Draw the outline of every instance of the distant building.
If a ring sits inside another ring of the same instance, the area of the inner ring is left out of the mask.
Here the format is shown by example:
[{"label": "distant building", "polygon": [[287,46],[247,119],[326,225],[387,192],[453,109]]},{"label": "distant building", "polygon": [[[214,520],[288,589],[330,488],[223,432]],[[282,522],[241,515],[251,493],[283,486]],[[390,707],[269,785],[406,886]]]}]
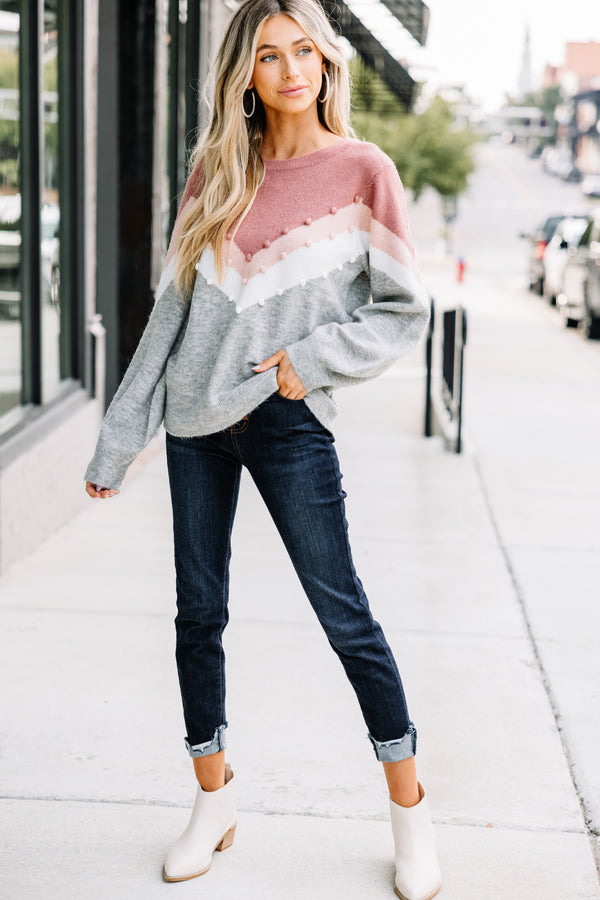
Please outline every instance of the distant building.
[{"label": "distant building", "polygon": [[600,42],[594,41],[586,42],[568,42],[565,46],[565,59],[561,65],[546,64],[543,83],[544,87],[561,86],[566,96],[571,97],[584,92],[600,89]]},{"label": "distant building", "polygon": [[545,113],[540,109],[536,107],[506,106],[496,113],[488,116],[487,122],[489,131],[511,137],[515,142],[526,143],[531,141],[550,138],[553,134],[553,127],[547,120]]},{"label": "distant building", "polygon": [[520,97],[522,99],[533,90],[531,63],[530,31],[527,25],[525,33],[522,59],[518,85]]}]

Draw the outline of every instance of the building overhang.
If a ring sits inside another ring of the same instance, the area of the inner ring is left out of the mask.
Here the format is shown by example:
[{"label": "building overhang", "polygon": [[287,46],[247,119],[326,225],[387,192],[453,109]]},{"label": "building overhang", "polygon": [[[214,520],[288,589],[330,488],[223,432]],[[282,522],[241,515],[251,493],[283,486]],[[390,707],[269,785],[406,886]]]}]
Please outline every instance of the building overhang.
[{"label": "building overhang", "polygon": [[[393,57],[343,0],[320,0],[330,19],[336,24],[339,32],[353,47],[367,66],[378,75],[399,100],[409,108],[414,104],[416,83],[399,61]],[[429,17],[428,7],[420,0],[383,0],[384,4],[419,43],[423,44],[426,39]]]},{"label": "building overhang", "polygon": [[380,0],[383,4],[403,26],[418,42],[421,46],[425,45],[427,37],[429,24],[429,9],[422,0]]}]

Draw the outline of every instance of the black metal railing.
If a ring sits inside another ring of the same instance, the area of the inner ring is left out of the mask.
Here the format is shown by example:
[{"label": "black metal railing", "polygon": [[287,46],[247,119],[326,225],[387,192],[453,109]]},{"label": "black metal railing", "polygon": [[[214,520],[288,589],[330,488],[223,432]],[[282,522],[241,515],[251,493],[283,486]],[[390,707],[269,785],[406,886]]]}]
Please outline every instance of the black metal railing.
[{"label": "black metal railing", "polygon": [[431,314],[426,344],[426,369],[425,436],[431,436],[435,433],[441,433],[448,448],[459,454],[462,448],[463,379],[464,365],[464,350],[467,339],[467,311],[461,306],[445,310],[442,315],[441,356],[441,364],[439,368],[439,378],[434,379],[435,302],[431,297]]}]

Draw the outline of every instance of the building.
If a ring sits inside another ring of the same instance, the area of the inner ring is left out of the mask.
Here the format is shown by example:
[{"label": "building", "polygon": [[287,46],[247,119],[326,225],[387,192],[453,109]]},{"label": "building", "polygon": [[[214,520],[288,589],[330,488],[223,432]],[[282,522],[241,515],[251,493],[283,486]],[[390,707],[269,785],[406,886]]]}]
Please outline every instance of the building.
[{"label": "building", "polygon": [[519,96],[524,99],[533,89],[533,85],[531,59],[531,42],[529,25],[525,32],[522,56],[521,65],[518,82]]},{"label": "building", "polygon": [[567,97],[600,88],[600,42],[596,41],[586,42],[568,42],[565,46],[565,58],[563,64],[557,65],[546,64],[543,83],[544,87],[559,85]]},{"label": "building", "polygon": [[[207,84],[210,61],[237,0],[0,0],[0,571],[34,547],[88,502],[83,490],[83,473],[94,448],[100,419],[136,347],[152,307],[153,297],[187,172],[188,152],[207,113],[199,90]],[[402,65],[387,52],[342,1],[323,4],[337,19],[339,30],[407,105],[411,105],[415,84]],[[385,4],[419,42],[426,41],[428,10],[421,0],[385,0]]]},{"label": "building", "polygon": [[573,153],[573,157],[582,175],[600,174],[600,89],[581,92],[574,96],[571,101],[573,113],[569,129],[569,137]]}]

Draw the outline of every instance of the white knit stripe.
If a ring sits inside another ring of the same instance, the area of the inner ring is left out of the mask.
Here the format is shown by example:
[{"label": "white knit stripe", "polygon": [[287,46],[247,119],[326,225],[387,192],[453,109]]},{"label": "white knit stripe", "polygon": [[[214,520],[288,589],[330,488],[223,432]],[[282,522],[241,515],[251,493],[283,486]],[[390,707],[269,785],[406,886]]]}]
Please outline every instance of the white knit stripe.
[{"label": "white knit stripe", "polygon": [[[299,286],[302,282],[321,277],[369,250],[369,258],[373,268],[378,269],[415,296],[428,302],[427,293],[415,275],[404,265],[381,249],[369,246],[369,232],[356,230],[351,233],[347,231],[337,234],[334,240],[326,239],[308,247],[301,247],[294,251],[284,260],[273,265],[264,273],[257,274],[244,286],[241,277],[235,269],[229,268],[224,284],[218,288],[239,307],[244,310],[262,300],[278,296],[278,292]],[[207,248],[201,259],[200,272],[206,280],[217,286],[213,252]],[[159,299],[174,277],[176,257],[174,255],[163,270],[155,294],[155,302]]]},{"label": "white knit stripe", "polygon": [[420,300],[428,307],[429,303],[428,295],[423,285],[407,267],[381,249],[371,247],[369,254],[371,269],[379,270],[400,286]]},{"label": "white knit stripe", "polygon": [[[257,274],[244,285],[238,272],[232,268],[229,269],[225,281],[219,288],[239,309],[243,310],[258,303],[278,296],[289,289],[301,286],[305,282],[325,276],[368,251],[369,243],[369,232],[356,230],[351,233],[347,231],[339,233],[332,239],[327,239],[314,243],[309,247],[302,246],[290,253],[286,259],[273,265],[264,273]],[[214,265],[214,253],[207,249],[202,255],[199,271],[207,281],[217,286],[217,280]]]},{"label": "white knit stripe", "polygon": [[158,300],[174,277],[176,255],[173,255],[169,262],[166,265],[163,270],[155,292],[155,302]]}]

